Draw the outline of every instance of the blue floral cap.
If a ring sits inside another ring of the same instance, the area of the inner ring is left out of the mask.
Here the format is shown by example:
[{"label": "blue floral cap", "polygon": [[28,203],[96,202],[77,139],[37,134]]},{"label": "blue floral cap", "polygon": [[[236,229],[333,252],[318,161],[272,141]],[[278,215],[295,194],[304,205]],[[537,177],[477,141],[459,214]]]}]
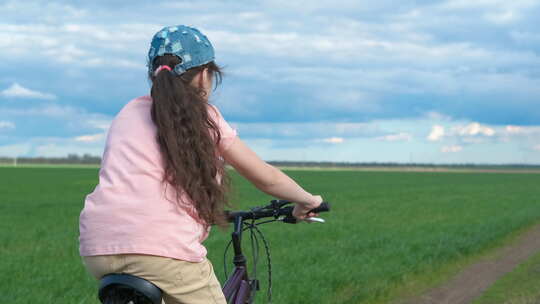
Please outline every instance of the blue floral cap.
[{"label": "blue floral cap", "polygon": [[202,65],[212,61],[215,59],[214,49],[208,38],[195,28],[190,27],[183,25],[165,27],[154,35],[151,44],[148,54],[148,60],[147,65],[150,72],[154,71],[153,62],[156,57],[166,54],[172,54],[177,56],[181,59],[181,63],[177,64],[173,69],[174,73],[180,75],[188,69]]}]

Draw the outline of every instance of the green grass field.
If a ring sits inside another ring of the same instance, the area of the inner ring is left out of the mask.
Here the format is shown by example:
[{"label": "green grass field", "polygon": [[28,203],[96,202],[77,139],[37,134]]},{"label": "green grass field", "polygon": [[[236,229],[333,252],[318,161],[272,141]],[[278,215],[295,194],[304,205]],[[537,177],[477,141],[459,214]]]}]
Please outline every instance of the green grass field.
[{"label": "green grass field", "polygon": [[[326,215],[327,224],[275,225],[261,226],[270,244],[272,256],[274,303],[387,303],[391,299],[414,293],[444,279],[462,262],[495,246],[517,231],[540,221],[540,174],[445,173],[410,172],[312,171],[303,170],[287,172],[313,193],[320,193],[333,204],[333,211]],[[4,168],[0,172],[0,303],[96,303],[96,282],[83,270],[78,253],[78,218],[85,196],[96,186],[98,170],[94,168]],[[240,208],[266,203],[269,199],[233,173],[235,185],[235,201]],[[218,275],[222,279],[222,254],[229,235],[215,230],[205,244]],[[262,262],[260,272],[266,271]]]}]

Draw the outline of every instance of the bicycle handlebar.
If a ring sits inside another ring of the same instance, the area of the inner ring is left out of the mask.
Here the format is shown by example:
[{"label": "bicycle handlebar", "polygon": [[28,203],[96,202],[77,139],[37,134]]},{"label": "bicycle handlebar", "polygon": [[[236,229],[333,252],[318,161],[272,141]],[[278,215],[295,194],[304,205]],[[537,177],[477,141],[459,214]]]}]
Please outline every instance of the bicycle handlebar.
[{"label": "bicycle handlebar", "polygon": [[314,213],[326,212],[330,211],[330,206],[328,202],[322,202],[320,206],[310,211]]},{"label": "bicycle handlebar", "polygon": [[[240,217],[244,220],[249,219],[255,220],[265,218],[278,218],[284,215],[283,221],[287,223],[296,223],[296,218],[293,217],[292,212],[294,208],[293,206],[283,207],[286,205],[292,203],[292,202],[281,200],[273,200],[270,205],[263,207],[256,207],[249,211],[226,212],[226,215],[229,222],[234,222],[236,217]],[[330,204],[327,202],[322,202],[320,206],[309,211],[315,213],[326,212],[330,210]]]}]

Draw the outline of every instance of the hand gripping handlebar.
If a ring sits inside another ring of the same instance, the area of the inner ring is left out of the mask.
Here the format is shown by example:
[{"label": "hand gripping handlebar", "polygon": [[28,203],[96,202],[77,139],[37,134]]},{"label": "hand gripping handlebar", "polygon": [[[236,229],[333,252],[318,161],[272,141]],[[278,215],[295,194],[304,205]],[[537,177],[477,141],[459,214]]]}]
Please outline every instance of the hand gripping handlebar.
[{"label": "hand gripping handlebar", "polygon": [[[244,220],[251,219],[255,220],[265,218],[278,218],[283,217],[283,222],[288,223],[295,223],[297,222],[296,218],[291,214],[294,208],[293,206],[284,206],[292,202],[281,200],[273,200],[270,205],[262,207],[256,207],[249,211],[245,211],[227,212],[226,214],[229,222],[234,222],[235,218],[240,216]],[[309,211],[315,213],[326,212],[330,210],[330,204],[327,202],[323,202],[319,207],[315,208]]]}]

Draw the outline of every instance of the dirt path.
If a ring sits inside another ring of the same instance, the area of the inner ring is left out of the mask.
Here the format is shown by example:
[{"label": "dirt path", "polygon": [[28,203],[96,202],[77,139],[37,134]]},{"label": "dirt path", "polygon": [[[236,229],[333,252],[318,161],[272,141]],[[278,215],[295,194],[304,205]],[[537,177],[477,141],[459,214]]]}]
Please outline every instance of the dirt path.
[{"label": "dirt path", "polygon": [[540,224],[534,226],[522,235],[510,245],[499,249],[494,258],[482,260],[468,267],[443,285],[435,288],[429,291],[423,296],[399,302],[401,304],[467,304],[482,294],[491,285],[505,274],[513,270],[519,264],[534,254],[540,251]]}]

